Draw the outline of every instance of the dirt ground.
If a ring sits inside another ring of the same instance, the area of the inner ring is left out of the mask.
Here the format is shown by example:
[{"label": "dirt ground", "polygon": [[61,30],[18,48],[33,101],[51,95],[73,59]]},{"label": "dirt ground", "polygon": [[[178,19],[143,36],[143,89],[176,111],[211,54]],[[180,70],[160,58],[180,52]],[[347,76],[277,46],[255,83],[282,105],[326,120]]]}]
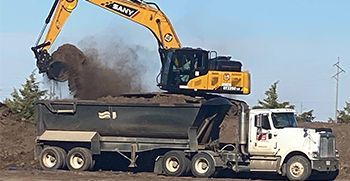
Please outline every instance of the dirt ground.
[{"label": "dirt ground", "polygon": [[[233,180],[231,181],[240,180],[252,180],[252,179],[231,177],[227,178],[202,178],[180,177],[168,177],[151,173],[147,173],[143,172],[142,173],[120,172],[107,172],[109,171],[101,172],[102,171],[94,172],[81,172],[59,171],[54,172],[50,171],[27,170],[23,170],[1,171],[0,169],[0,180],[45,180],[63,180],[67,181],[74,180],[108,180],[139,181],[149,180],[151,181],[155,180],[160,181],[219,181]],[[271,180],[280,180],[282,179],[277,177]],[[260,180],[262,179],[254,178],[253,180]]]},{"label": "dirt ground", "polygon": [[[77,173],[77,172],[62,171],[50,172],[40,170],[37,162],[33,158],[33,148],[35,137],[35,124],[29,121],[18,121],[10,112],[6,106],[0,103],[0,180],[123,180],[127,181],[132,180],[187,180],[191,181],[202,180],[243,180],[241,179],[256,180],[262,179],[271,180],[280,180],[281,178],[275,175],[269,175],[265,174],[261,175],[254,174],[242,176],[222,174],[217,175],[220,178],[211,179],[179,178],[172,178],[156,175],[152,173],[141,172],[135,174],[131,172],[121,172],[101,171]],[[347,139],[350,138],[350,124],[338,124],[316,123],[306,123],[299,125],[302,126],[315,128],[322,127],[328,127],[332,128],[337,137],[337,145],[340,155],[340,174],[337,180],[350,180],[350,141]],[[223,129],[229,130],[233,130],[232,124],[225,124]]]}]

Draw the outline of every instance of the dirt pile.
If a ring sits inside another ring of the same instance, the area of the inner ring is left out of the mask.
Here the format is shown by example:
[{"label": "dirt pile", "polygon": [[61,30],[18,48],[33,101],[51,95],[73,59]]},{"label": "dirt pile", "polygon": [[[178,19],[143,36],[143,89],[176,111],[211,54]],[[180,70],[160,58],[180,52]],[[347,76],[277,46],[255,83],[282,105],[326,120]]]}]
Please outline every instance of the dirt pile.
[{"label": "dirt pile", "polygon": [[111,55],[119,63],[110,67],[104,62],[96,49],[91,49],[84,52],[73,45],[65,44],[57,49],[52,55],[53,59],[56,61],[62,62],[65,66],[66,69],[64,77],[68,77],[68,82],[69,88],[74,97],[80,99],[95,99],[107,96],[116,96],[123,93],[134,92],[141,92],[141,86],[139,73],[136,68],[129,66],[128,62],[132,62],[133,56],[125,56],[111,53]]},{"label": "dirt pile", "polygon": [[238,113],[237,115],[237,112],[232,109],[231,109],[225,117],[224,120],[220,126],[220,137],[219,141],[223,143],[232,143],[230,144],[236,143],[238,142],[239,128],[239,123],[240,117]]},{"label": "dirt pile", "polygon": [[35,127],[33,123],[17,121],[10,111],[8,107],[0,103],[0,169],[23,168],[33,168],[36,164],[33,157],[33,152],[35,136]]},{"label": "dirt pile", "polygon": [[149,104],[175,104],[196,103],[200,103],[201,99],[189,96],[183,95],[172,94],[158,93],[151,93],[147,94],[132,94],[115,97],[111,96],[104,97],[97,99],[98,102],[113,103],[117,104],[120,103],[128,103]]}]

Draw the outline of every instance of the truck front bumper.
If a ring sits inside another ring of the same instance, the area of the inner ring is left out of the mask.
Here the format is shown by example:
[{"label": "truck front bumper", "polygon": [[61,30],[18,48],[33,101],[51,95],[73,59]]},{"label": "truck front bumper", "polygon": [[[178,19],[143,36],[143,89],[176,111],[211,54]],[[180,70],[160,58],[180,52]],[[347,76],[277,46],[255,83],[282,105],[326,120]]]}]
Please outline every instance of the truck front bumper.
[{"label": "truck front bumper", "polygon": [[329,171],[335,171],[339,169],[339,163],[338,159],[334,158],[322,158],[318,160],[313,160],[311,161],[312,167],[312,169],[322,172]]}]

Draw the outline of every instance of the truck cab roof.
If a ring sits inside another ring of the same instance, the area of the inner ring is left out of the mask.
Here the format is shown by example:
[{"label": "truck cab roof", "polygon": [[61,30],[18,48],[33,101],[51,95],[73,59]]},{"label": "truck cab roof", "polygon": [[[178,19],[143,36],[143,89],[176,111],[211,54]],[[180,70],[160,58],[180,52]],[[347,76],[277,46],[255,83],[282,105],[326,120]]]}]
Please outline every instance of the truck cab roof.
[{"label": "truck cab roof", "polygon": [[295,110],[294,109],[286,108],[280,108],[278,109],[252,109],[250,112],[254,114],[275,113],[295,113]]}]

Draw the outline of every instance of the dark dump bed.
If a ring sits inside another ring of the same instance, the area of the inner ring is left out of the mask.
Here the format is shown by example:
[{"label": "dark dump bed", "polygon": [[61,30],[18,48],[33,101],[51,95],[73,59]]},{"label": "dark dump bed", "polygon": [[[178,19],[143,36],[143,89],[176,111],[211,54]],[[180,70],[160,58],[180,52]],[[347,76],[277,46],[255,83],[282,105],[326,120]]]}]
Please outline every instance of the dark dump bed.
[{"label": "dark dump bed", "polygon": [[197,129],[199,134],[199,129],[203,128],[205,130],[200,132],[201,142],[206,142],[209,140],[218,139],[219,133],[219,127],[226,113],[232,104],[224,98],[213,98],[199,103],[192,104],[188,103],[163,105],[165,104],[125,103],[111,103],[92,101],[40,101],[37,103],[36,118],[39,136],[46,130],[75,131],[96,131],[102,136],[140,137],[153,138],[179,138],[184,139],[188,138],[188,132],[191,127]]}]

